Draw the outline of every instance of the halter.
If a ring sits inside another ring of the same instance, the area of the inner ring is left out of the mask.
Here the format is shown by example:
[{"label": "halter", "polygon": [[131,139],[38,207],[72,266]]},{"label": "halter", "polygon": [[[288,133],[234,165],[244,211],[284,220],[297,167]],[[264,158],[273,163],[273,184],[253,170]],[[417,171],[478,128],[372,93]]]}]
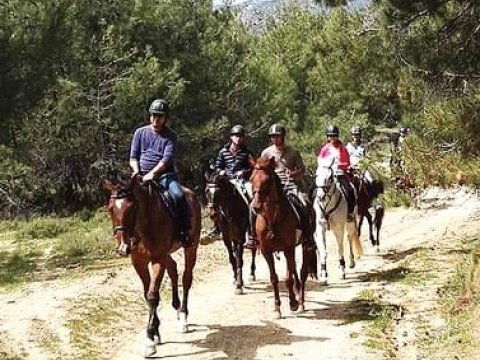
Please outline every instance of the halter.
[{"label": "halter", "polygon": [[[133,192],[130,190],[120,190],[118,193],[110,195],[110,199],[116,200],[119,199],[123,199],[133,195]],[[119,232],[126,232],[129,230],[127,226],[123,225],[117,225],[113,227],[113,234],[111,234],[115,237],[118,231]]]},{"label": "halter", "polygon": [[[206,188],[206,192],[209,190],[219,190],[220,188],[218,184],[214,183],[207,183]],[[217,207],[215,205],[214,198],[213,195],[211,200],[209,199],[207,204],[206,207],[209,208],[213,208]]]},{"label": "halter", "polygon": [[[271,191],[272,186],[276,187],[275,186],[276,181],[275,176],[275,172],[271,168],[259,165],[255,165],[254,170],[263,171],[270,175],[270,182],[267,188],[262,191],[258,188],[254,188],[252,192],[252,199],[255,198],[255,194],[259,193],[266,192],[266,197],[265,195],[264,201],[262,201],[260,209],[263,209],[265,212],[265,205],[271,203],[274,207],[274,211],[273,220],[270,222],[268,218],[263,213],[258,213],[258,215],[262,215],[266,221],[268,230],[272,233],[272,237],[274,233],[273,230],[274,225],[276,224],[277,216],[279,212],[279,198],[273,200],[269,195]],[[273,189],[273,191],[277,192],[277,189]]]},{"label": "halter", "polygon": [[[333,169],[331,166],[327,168],[330,170],[330,177],[333,181],[328,185],[324,185],[316,187],[324,189],[325,197],[329,201],[322,201],[317,195],[318,204],[321,211],[323,215],[328,222],[330,215],[337,209],[340,204],[341,200],[341,190],[337,190],[337,187],[334,172],[333,174]],[[327,212],[327,209],[332,202],[333,197],[336,192],[340,192],[340,196],[338,196],[337,200]],[[322,204],[326,204],[323,206],[322,208]]]}]

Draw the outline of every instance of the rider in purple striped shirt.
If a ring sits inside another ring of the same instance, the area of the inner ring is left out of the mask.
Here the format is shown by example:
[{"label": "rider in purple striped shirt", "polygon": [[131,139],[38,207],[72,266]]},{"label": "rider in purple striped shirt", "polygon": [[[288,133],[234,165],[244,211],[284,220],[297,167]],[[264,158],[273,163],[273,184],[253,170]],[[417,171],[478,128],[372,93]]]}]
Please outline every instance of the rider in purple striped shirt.
[{"label": "rider in purple striped shirt", "polygon": [[174,163],[177,141],[176,134],[170,129],[166,125],[168,117],[168,103],[162,99],[156,99],[151,104],[149,109],[150,115],[150,124],[139,128],[134,133],[131,145],[130,154],[130,165],[133,172],[132,176],[138,174],[142,175],[143,181],[153,180],[162,188],[167,189],[174,199],[175,207],[179,212],[179,236],[182,246],[188,246],[190,242],[189,232],[190,228],[190,219],[188,205],[176,175],[174,168]]}]

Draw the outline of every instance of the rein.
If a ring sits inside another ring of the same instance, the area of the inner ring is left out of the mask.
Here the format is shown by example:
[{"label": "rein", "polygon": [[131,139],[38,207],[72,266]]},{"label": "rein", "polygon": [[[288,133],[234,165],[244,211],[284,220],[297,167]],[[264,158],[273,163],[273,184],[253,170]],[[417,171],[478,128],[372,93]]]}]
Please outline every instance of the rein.
[{"label": "rein", "polygon": [[[318,196],[317,198],[319,207],[321,211],[327,222],[328,224],[330,215],[337,209],[341,202],[342,194],[341,190],[337,190],[340,194],[340,196],[338,196],[337,200],[331,208],[327,211],[327,209],[331,203],[333,196],[336,192],[336,190],[335,192],[337,186],[335,180],[336,179],[333,179],[332,183],[328,187],[328,192],[327,190],[325,196],[328,197],[329,202],[323,202]],[[330,166],[331,176],[333,178],[334,178],[333,171],[333,170]],[[320,186],[317,188],[322,188],[326,190],[327,186]],[[321,205],[324,204],[324,206]]]},{"label": "rein", "polygon": [[[279,211],[279,206],[280,198],[278,195],[277,181],[275,172],[269,168],[257,165],[256,164],[254,170],[263,171],[271,176],[269,178],[270,181],[266,190],[266,195],[264,199],[261,203],[261,208],[264,211],[257,213],[260,215],[266,220],[268,230],[273,238],[274,235],[274,227],[277,222]],[[273,219],[270,220],[266,215],[266,211],[265,204],[271,204],[274,206],[274,210]],[[260,193],[260,188],[256,188],[251,192],[253,193],[252,197],[254,198],[256,193]],[[275,199],[269,194],[273,191],[277,196]]]}]

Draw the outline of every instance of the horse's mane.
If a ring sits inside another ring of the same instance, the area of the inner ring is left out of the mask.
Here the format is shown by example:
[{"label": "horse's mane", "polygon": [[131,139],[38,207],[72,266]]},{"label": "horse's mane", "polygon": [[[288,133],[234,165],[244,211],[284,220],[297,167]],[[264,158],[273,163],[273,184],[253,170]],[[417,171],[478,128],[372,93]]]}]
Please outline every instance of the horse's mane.
[{"label": "horse's mane", "polygon": [[276,190],[278,194],[280,196],[284,195],[283,188],[280,177],[278,175],[275,171],[271,158],[265,156],[264,156],[257,158],[255,167],[260,169],[264,169],[269,171],[269,172],[272,176],[272,178],[275,183]]}]

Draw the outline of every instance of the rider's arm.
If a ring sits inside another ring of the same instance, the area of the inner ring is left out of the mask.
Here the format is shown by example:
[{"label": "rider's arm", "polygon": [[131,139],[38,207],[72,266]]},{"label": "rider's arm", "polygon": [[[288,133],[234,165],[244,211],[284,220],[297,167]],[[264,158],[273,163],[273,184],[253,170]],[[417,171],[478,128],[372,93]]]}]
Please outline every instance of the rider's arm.
[{"label": "rider's arm", "polygon": [[295,179],[299,178],[303,176],[305,172],[305,168],[302,157],[298,151],[296,151],[296,155],[294,159],[294,167],[290,172],[290,176]]},{"label": "rider's arm", "polygon": [[338,164],[338,168],[344,171],[346,171],[349,169],[350,165],[350,156],[348,151],[345,146],[341,146],[339,149],[339,155]]},{"label": "rider's arm", "polygon": [[159,177],[162,174],[169,168],[170,168],[173,162],[175,151],[175,140],[173,139],[168,139],[165,145],[162,158],[159,162],[149,173],[150,174],[155,178]]},{"label": "rider's arm", "polygon": [[223,154],[223,147],[219,152],[215,161],[214,168],[216,173],[220,173],[220,171],[224,171],[225,169],[225,162]]},{"label": "rider's arm", "polygon": [[132,170],[132,175],[137,175],[140,171],[139,165],[139,161],[141,153],[141,148],[140,131],[136,130],[133,136],[131,145],[130,150],[130,159],[129,163]]}]

